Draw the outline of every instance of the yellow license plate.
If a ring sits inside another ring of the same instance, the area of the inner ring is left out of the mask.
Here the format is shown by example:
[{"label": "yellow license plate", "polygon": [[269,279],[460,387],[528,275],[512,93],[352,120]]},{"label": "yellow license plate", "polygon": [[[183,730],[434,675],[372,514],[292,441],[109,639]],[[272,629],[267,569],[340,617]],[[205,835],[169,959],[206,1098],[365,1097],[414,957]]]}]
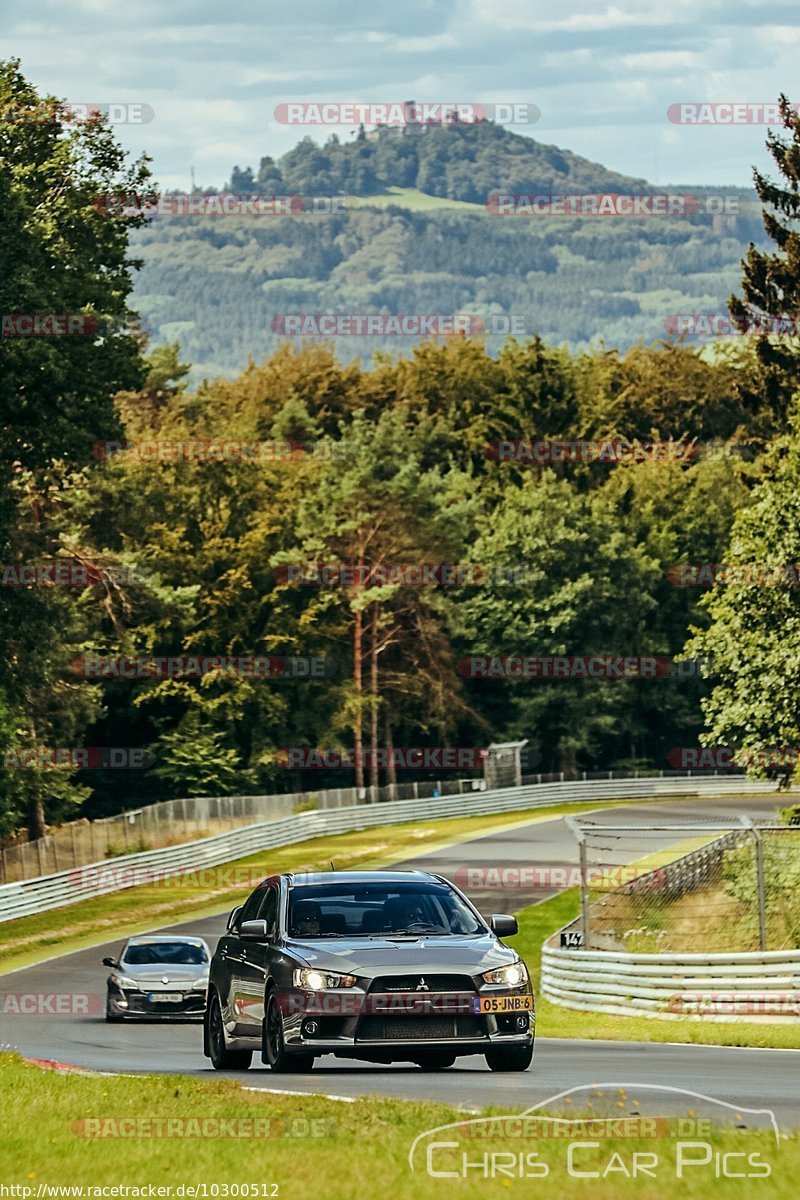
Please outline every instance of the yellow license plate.
[{"label": "yellow license plate", "polygon": [[476,998],[476,1012],[483,1013],[503,1013],[533,1010],[533,996],[529,995],[505,996],[481,996]]}]

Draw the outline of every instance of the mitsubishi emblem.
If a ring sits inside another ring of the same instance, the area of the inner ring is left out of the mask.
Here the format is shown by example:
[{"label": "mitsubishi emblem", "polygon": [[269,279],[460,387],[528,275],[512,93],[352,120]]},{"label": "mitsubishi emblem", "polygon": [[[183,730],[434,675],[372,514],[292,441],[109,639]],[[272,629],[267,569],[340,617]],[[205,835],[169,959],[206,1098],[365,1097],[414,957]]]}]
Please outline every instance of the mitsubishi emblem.
[{"label": "mitsubishi emblem", "polygon": [[424,978],[425,977],[421,977],[417,986],[416,991],[429,991],[429,988]]}]

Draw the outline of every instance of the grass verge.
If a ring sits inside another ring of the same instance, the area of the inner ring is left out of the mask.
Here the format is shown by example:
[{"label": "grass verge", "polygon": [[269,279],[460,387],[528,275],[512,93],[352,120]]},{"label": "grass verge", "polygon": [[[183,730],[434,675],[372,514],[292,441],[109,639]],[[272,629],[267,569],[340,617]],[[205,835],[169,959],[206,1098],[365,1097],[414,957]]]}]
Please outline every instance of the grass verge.
[{"label": "grass verge", "polygon": [[[772,1130],[721,1128],[703,1134],[709,1161],[696,1138],[687,1150],[671,1119],[661,1137],[579,1137],[572,1168],[597,1176],[574,1177],[568,1170],[569,1142],[563,1137],[513,1139],[507,1126],[466,1124],[471,1119],[442,1104],[368,1097],[348,1104],[315,1095],[282,1095],[244,1091],[237,1080],[172,1076],[97,1076],[44,1070],[6,1053],[1,1060],[0,1095],[3,1112],[25,1115],[5,1123],[0,1138],[4,1181],[23,1200],[70,1194],[66,1189],[83,1187],[83,1197],[102,1194],[87,1189],[117,1186],[144,1189],[127,1195],[148,1195],[148,1185],[163,1189],[161,1196],[204,1196],[188,1188],[206,1186],[205,1196],[317,1197],[321,1200],[358,1200],[374,1195],[378,1179],[381,1195],[418,1200],[456,1196],[474,1200],[530,1193],[533,1178],[537,1194],[610,1200],[629,1195],[637,1200],[708,1197],[720,1191],[720,1163],[748,1178],[725,1178],[725,1196],[785,1200],[795,1196],[800,1157],[798,1134],[784,1134],[778,1146]],[[458,1120],[465,1124],[438,1134],[456,1147],[431,1151],[431,1166],[438,1171],[456,1171],[456,1177],[433,1177],[426,1171],[426,1141],[417,1149],[413,1174],[407,1161],[410,1147],[419,1134]],[[618,1118],[630,1110],[631,1102],[624,1094],[604,1101]],[[632,1177],[633,1154],[648,1155],[649,1172]],[[679,1154],[699,1162],[676,1177]],[[529,1106],[523,1101],[507,1110],[515,1114]],[[213,1136],[221,1119],[228,1135]]]}]

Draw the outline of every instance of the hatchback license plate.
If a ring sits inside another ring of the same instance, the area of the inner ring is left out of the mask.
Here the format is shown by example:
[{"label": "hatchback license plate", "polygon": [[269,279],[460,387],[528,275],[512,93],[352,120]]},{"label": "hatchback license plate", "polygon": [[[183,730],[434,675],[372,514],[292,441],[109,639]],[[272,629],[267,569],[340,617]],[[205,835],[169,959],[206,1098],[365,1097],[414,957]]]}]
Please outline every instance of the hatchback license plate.
[{"label": "hatchback license plate", "polygon": [[184,998],[182,993],[172,992],[167,993],[163,992],[153,993],[148,994],[148,1001],[160,1003],[180,1003]]},{"label": "hatchback license plate", "polygon": [[506,1013],[533,1010],[533,999],[531,995],[519,995],[517,996],[480,996],[475,998],[475,1011],[479,1013]]}]

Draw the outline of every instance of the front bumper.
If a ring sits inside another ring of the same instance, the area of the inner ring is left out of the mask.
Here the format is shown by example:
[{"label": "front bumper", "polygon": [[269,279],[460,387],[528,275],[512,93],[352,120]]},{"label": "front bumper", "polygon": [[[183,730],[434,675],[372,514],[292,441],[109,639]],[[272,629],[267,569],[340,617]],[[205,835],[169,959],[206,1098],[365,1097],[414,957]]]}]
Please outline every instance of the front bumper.
[{"label": "front bumper", "polygon": [[[284,1021],[284,1043],[287,1051],[302,1053],[331,1053],[355,1057],[373,1054],[384,1058],[398,1051],[422,1051],[426,1049],[446,1049],[458,1055],[481,1053],[494,1046],[509,1045],[525,1046],[533,1043],[535,1034],[535,1016],[532,993],[526,988],[493,988],[428,997],[413,993],[366,993],[354,989],[345,999],[345,993],[332,991],[312,994],[290,991],[279,998]],[[530,1008],[498,1013],[477,1011],[479,998],[488,996],[510,998],[517,1003],[530,1001]],[[410,1057],[407,1052],[396,1057]]]},{"label": "front bumper", "polygon": [[150,993],[137,990],[121,990],[108,988],[108,1009],[112,1015],[123,1018],[174,1019],[202,1018],[206,1009],[206,990],[191,990],[179,993],[181,1000],[166,1001],[149,999]]}]

